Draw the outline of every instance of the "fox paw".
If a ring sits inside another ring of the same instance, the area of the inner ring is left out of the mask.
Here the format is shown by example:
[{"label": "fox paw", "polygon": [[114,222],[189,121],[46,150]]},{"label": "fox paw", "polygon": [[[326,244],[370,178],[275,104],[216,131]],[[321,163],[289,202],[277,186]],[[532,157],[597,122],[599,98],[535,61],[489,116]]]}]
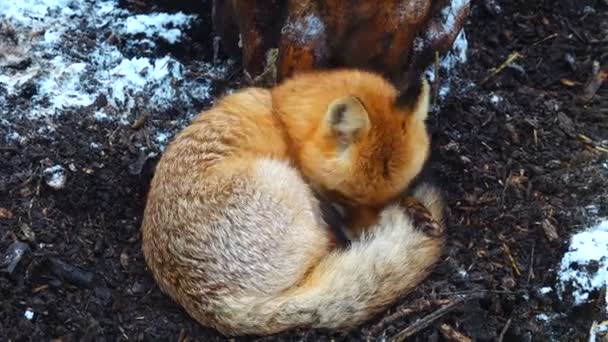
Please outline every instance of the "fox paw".
[{"label": "fox paw", "polygon": [[438,238],[444,235],[444,228],[441,223],[434,219],[430,211],[421,203],[413,197],[405,197],[400,200],[400,205],[403,207],[410,218],[415,229],[431,237]]}]

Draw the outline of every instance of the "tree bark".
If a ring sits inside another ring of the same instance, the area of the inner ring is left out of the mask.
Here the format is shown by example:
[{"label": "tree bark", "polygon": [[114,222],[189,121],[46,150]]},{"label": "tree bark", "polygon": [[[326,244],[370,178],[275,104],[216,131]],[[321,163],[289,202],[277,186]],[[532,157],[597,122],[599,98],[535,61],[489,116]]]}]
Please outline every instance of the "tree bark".
[{"label": "tree bark", "polygon": [[449,50],[468,17],[470,10],[470,0],[388,0],[380,1],[346,0],[213,0],[213,23],[216,34],[221,38],[220,47],[232,57],[242,58],[244,70],[254,83],[272,83],[304,70],[344,67],[355,67],[379,72],[396,82],[400,82],[413,72],[418,73],[434,62],[435,52],[442,54]]}]

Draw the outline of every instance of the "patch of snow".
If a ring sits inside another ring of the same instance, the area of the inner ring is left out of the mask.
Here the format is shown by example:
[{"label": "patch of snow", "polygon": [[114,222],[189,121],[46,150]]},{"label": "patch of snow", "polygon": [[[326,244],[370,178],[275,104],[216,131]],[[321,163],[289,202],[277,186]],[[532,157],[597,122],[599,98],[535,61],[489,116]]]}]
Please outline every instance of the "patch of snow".
[{"label": "patch of snow", "polygon": [[[456,66],[466,63],[467,59],[468,42],[464,28],[462,29],[457,36],[452,46],[452,49],[443,56],[440,61],[441,85],[440,85],[438,94],[440,98],[445,98],[450,93],[451,87],[452,77],[455,73],[454,70]],[[425,73],[430,82],[434,82],[436,77],[435,74],[435,64],[429,66]],[[417,44],[423,44],[420,40]],[[415,40],[414,45],[416,46],[417,42]]]},{"label": "patch of snow", "polygon": [[155,138],[156,139],[154,139],[157,143],[162,144],[166,143],[169,139],[169,134],[164,132],[159,132]]},{"label": "patch of snow", "polygon": [[[133,14],[119,7],[118,0],[94,1],[66,0],[24,0],[20,1],[0,1],[0,21],[14,29],[18,45],[2,47],[4,51],[10,51],[10,61],[7,57],[2,63],[30,60],[28,68],[0,68],[0,118],[36,119],[65,114],[68,110],[87,109],[97,121],[117,121],[124,124],[133,112],[143,107],[153,114],[176,106],[186,118],[194,113],[195,106],[210,102],[211,78],[223,75],[227,66],[196,62],[187,67],[169,55],[150,57],[150,48],[155,46],[154,39],[162,39],[174,44],[183,38],[183,30],[191,25],[196,16],[176,13]],[[8,108],[8,99],[29,94],[31,100],[14,107]],[[114,35],[129,49],[128,54],[120,50],[114,43]],[[91,108],[103,94],[108,101],[97,108]],[[132,35],[143,34],[147,39],[135,39]],[[48,133],[47,129],[41,129],[40,134]]]},{"label": "patch of snow", "polygon": [[468,41],[464,30],[463,28],[457,36],[453,44],[452,48],[441,60],[440,64],[443,69],[449,73],[453,68],[459,64],[463,64],[467,62]]},{"label": "patch of snow", "polygon": [[286,25],[281,29],[281,33],[289,35],[292,39],[300,43],[305,44],[311,40],[321,35],[325,32],[325,27],[322,21],[318,17],[313,14],[309,14],[303,18],[296,20],[288,19]]},{"label": "patch of snow", "polygon": [[49,61],[49,73],[43,77],[38,82],[37,91],[37,95],[32,98],[32,101],[39,102],[46,100],[50,102],[50,106],[53,110],[64,109],[70,107],[88,106],[96,99],[84,89],[80,81],[88,64],[82,62],[74,63],[67,61],[62,56],[58,56]]},{"label": "patch of snow", "polygon": [[502,97],[497,95],[493,93],[491,93],[490,102],[495,105],[503,101],[503,99]]},{"label": "patch of snow", "polygon": [[65,186],[66,180],[65,170],[63,166],[59,165],[54,165],[56,166],[49,167],[43,170],[43,175],[46,180],[47,185],[48,185],[52,188],[57,190],[61,189]]},{"label": "patch of snow", "polygon": [[536,319],[540,321],[546,322],[550,320],[549,316],[543,313],[536,315]]},{"label": "patch of snow", "polygon": [[28,320],[32,320],[34,317],[34,313],[31,308],[27,308],[24,313],[24,317]]},{"label": "patch of snow", "polygon": [[466,278],[468,275],[467,271],[460,269],[459,271],[458,269],[458,273],[462,278]]},{"label": "patch of snow", "polygon": [[143,14],[127,17],[125,21],[117,25],[119,33],[135,35],[136,34],[143,34],[150,38],[159,37],[164,38],[168,43],[174,44],[180,40],[182,33],[181,28],[188,26],[195,16],[191,15],[185,15],[182,11],[174,14],[162,13]]},{"label": "patch of snow", "polygon": [[60,40],[62,33],[61,31],[58,31],[52,28],[50,29],[45,31],[44,36],[44,38],[41,44],[46,45],[51,45],[58,44]]},{"label": "patch of snow", "polygon": [[576,306],[587,301],[591,292],[599,290],[604,286],[608,286],[608,220],[604,220],[590,229],[576,234],[572,236],[569,249],[564,255],[560,264],[559,273],[558,294],[560,299],[568,287],[568,285],[572,285],[572,292]]},{"label": "patch of snow", "polygon": [[599,206],[596,204],[591,204],[584,207],[587,212],[587,215],[594,217],[598,217],[597,216],[599,213]]},{"label": "patch of snow", "polygon": [[12,131],[6,135],[6,140],[7,142],[16,141],[20,143],[23,143],[28,140],[27,139],[19,134],[19,133]]},{"label": "patch of snow", "polygon": [[3,13],[3,17],[4,17],[12,21],[16,21],[24,24],[25,25],[36,25],[37,21],[41,21],[50,16],[54,16],[63,9],[69,9],[68,6],[71,0],[22,0],[18,1],[4,1],[0,2],[0,13]]},{"label": "patch of snow", "polygon": [[93,149],[101,149],[101,145],[100,144],[95,142],[91,142],[90,144],[90,148]]},{"label": "patch of snow", "polygon": [[169,133],[164,132],[160,132],[155,136],[154,140],[159,147],[160,150],[164,152],[165,148],[169,141],[171,136]]},{"label": "patch of snow", "polygon": [[586,5],[583,9],[583,14],[586,15],[595,14],[596,12],[596,10],[592,7],[588,5]]},{"label": "patch of snow", "polygon": [[552,288],[550,287],[542,287],[544,288],[540,288],[539,291],[541,294],[545,295],[551,292],[552,292]]},{"label": "patch of snow", "polygon": [[136,106],[135,99],[140,91],[142,96],[149,97],[149,104],[160,109],[165,109],[176,96],[176,92],[172,85],[174,79],[183,77],[183,68],[181,64],[166,55],[164,58],[152,60],[146,57],[137,57],[130,59],[122,59],[119,64],[107,73],[102,72],[98,75],[100,80],[108,85],[105,88],[106,95],[111,105],[117,108],[132,108]]},{"label": "patch of snow", "polygon": [[96,111],[93,115],[96,121],[105,121],[109,119],[108,115],[105,112],[101,111]]},{"label": "patch of snow", "polygon": [[448,84],[442,84],[439,89],[438,94],[440,98],[445,98],[449,93],[451,89],[450,85]]},{"label": "patch of snow", "polygon": [[468,4],[471,0],[452,0],[451,3],[442,10],[442,16],[444,19],[443,25],[448,29],[453,28],[456,23],[456,16],[464,6]]}]

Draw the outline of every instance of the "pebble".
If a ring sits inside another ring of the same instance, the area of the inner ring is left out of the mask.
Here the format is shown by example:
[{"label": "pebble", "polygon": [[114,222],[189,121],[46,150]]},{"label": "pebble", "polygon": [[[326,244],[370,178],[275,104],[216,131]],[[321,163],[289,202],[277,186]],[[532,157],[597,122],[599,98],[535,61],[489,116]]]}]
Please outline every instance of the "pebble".
[{"label": "pebble", "polygon": [[20,241],[14,241],[7,249],[4,254],[0,262],[0,267],[4,267],[4,270],[10,274],[14,271],[18,264],[30,249],[28,244]]}]

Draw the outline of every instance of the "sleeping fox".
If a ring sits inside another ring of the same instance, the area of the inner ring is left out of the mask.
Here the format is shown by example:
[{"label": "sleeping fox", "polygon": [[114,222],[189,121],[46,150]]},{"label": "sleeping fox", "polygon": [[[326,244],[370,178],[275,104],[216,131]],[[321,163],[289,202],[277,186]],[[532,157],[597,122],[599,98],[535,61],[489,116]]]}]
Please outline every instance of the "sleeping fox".
[{"label": "sleeping fox", "polygon": [[[427,183],[413,189],[411,197],[399,196],[421,169],[429,152],[429,138],[425,124],[428,108],[429,90],[426,81],[414,82],[402,93],[380,75],[359,70],[333,70],[300,74],[271,89],[247,88],[226,96],[210,109],[202,113],[170,143],[158,164],[150,187],[142,225],[144,256],[160,288],[203,325],[215,328],[225,335],[267,335],[299,327],[347,330],[365,321],[386,308],[421,282],[440,258],[443,243],[442,202],[438,191]],[[372,208],[377,214],[366,229],[346,248],[338,248],[320,208],[319,196],[353,207]]]}]

